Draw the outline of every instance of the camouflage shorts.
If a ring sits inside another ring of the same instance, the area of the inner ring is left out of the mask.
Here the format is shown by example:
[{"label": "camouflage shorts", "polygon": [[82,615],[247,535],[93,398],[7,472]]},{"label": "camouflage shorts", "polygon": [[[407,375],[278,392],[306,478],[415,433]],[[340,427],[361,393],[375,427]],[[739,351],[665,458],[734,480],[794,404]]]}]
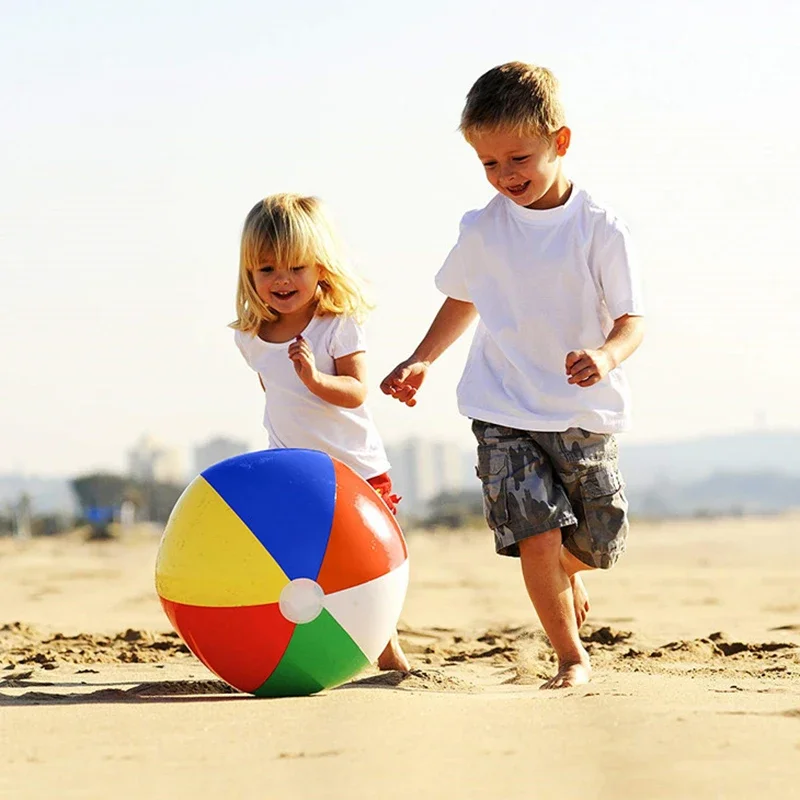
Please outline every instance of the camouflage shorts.
[{"label": "camouflage shorts", "polygon": [[571,428],[563,432],[529,432],[474,420],[472,428],[478,442],[478,473],[483,485],[485,517],[494,534],[497,553],[518,557],[520,540],[556,528],[561,528],[563,544],[579,560],[593,567],[610,569],[624,550],[628,528],[627,504],[617,463],[617,445],[614,435],[592,433],[579,428]]}]

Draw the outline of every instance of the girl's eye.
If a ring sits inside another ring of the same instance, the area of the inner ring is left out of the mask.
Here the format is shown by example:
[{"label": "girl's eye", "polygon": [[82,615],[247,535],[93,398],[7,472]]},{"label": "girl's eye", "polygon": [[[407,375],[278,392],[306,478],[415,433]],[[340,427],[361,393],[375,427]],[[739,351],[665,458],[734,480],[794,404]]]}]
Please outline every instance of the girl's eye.
[{"label": "girl's eye", "polygon": [[299,265],[291,268],[293,272],[297,272],[301,271],[305,269],[305,265]]},{"label": "girl's eye", "polygon": [[258,271],[264,274],[268,274],[272,272],[274,267],[270,266],[261,266]]}]

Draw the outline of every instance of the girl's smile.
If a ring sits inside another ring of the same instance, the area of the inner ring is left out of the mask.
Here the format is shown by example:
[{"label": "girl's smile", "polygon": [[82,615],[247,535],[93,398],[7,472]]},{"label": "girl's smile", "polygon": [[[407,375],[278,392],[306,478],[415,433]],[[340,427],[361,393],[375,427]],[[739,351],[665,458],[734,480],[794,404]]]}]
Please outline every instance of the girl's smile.
[{"label": "girl's smile", "polygon": [[318,285],[320,278],[320,271],[317,265],[298,265],[279,267],[269,263],[264,263],[252,271],[253,285],[260,299],[281,316],[289,316],[306,310],[316,299]]}]

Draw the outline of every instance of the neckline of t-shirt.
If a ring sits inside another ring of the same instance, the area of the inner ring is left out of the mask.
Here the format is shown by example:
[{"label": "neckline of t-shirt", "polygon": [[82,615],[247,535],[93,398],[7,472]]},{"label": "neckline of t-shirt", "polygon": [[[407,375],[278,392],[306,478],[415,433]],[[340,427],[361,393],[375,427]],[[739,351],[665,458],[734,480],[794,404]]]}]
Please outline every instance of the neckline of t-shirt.
[{"label": "neckline of t-shirt", "polygon": [[[277,348],[286,346],[296,339],[296,337],[292,337],[292,338],[283,342],[273,342],[262,339],[256,331],[254,336],[255,340],[267,347]],[[311,319],[303,330],[298,334],[305,337],[316,323],[320,317],[315,314]]]},{"label": "neckline of t-shirt", "polygon": [[573,183],[570,195],[565,204],[549,209],[531,209],[517,204],[512,200],[504,195],[500,195],[512,214],[524,222],[539,225],[550,225],[562,221],[572,214],[578,205],[577,198],[583,191]]}]

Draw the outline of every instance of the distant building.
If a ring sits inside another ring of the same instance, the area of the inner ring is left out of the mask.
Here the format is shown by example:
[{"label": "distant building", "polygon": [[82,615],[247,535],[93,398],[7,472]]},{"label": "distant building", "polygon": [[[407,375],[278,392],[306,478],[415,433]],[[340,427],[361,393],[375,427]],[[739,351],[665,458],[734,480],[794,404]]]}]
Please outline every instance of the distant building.
[{"label": "distant building", "polygon": [[250,448],[246,442],[222,437],[216,437],[194,448],[194,474],[199,474],[209,467],[223,460],[248,452]]},{"label": "distant building", "polygon": [[387,454],[392,465],[391,475],[395,491],[404,498],[400,507],[404,512],[414,515],[423,515],[427,513],[429,501],[443,492],[462,490],[466,485],[464,464],[465,454],[461,447],[451,442],[413,438],[399,444],[387,446]]},{"label": "distant building", "polygon": [[128,452],[128,474],[134,479],[145,482],[181,483],[184,477],[181,458],[177,449],[168,447],[160,443],[151,436],[145,435]]}]

